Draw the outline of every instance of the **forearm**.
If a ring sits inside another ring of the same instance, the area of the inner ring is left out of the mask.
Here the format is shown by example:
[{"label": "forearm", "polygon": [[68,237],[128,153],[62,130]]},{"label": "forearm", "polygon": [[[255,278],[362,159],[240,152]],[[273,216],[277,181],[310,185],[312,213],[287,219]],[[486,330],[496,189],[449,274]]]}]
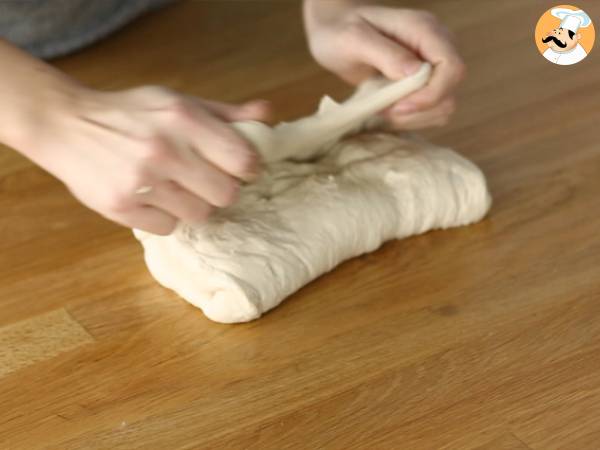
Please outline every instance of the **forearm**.
[{"label": "forearm", "polygon": [[37,125],[43,116],[50,110],[54,108],[59,108],[71,102],[76,83],[64,74],[45,62],[30,55],[4,40],[0,39],[0,62],[3,68],[0,72],[0,143],[7,145],[21,152],[26,153],[36,133]]}]

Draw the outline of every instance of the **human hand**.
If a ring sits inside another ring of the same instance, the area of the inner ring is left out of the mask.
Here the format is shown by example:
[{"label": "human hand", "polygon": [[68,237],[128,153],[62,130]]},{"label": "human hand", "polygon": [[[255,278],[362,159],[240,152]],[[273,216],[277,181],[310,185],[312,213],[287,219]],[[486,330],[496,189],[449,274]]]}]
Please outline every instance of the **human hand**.
[{"label": "human hand", "polygon": [[322,65],[350,83],[356,84],[374,75],[378,72],[392,80],[398,80],[416,72],[424,60],[433,65],[432,76],[427,86],[403,99],[384,112],[385,116],[394,127],[402,129],[415,129],[445,125],[455,109],[454,90],[465,75],[465,66],[453,44],[450,32],[430,13],[416,10],[384,7],[357,0],[305,0],[304,14],[309,46],[314,57]]},{"label": "human hand", "polygon": [[215,207],[226,207],[236,200],[240,180],[252,179],[259,171],[259,159],[252,146],[233,130],[226,122],[245,120],[265,120],[268,115],[268,105],[260,100],[237,106],[184,96],[164,88],[150,86],[109,93],[95,91],[79,86],[68,86],[68,95],[58,96],[64,100],[43,106],[44,111],[31,121],[36,125],[15,147],[39,165],[60,179],[81,202],[109,219],[126,226],[164,235],[172,232],[178,221],[203,222]]}]

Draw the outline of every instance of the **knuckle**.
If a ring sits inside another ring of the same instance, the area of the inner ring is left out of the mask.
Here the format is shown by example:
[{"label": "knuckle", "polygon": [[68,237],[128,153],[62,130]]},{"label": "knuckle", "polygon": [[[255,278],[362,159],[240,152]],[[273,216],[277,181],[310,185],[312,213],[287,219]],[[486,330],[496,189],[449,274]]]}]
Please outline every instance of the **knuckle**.
[{"label": "knuckle", "polygon": [[171,181],[168,181],[160,183],[160,191],[162,191],[163,195],[167,195],[166,196],[171,198],[175,198],[179,196],[182,190],[175,182]]},{"label": "knuckle", "polygon": [[129,211],[131,207],[131,202],[129,196],[119,192],[114,192],[110,195],[109,195],[106,201],[106,208],[110,213],[114,214],[121,215]]},{"label": "knuckle", "polygon": [[467,73],[467,68],[465,63],[460,59],[456,58],[450,62],[450,66],[452,73],[452,77],[454,81],[459,82],[463,81],[466,77]]},{"label": "knuckle", "polygon": [[227,166],[224,167],[227,171],[235,175],[242,175],[254,172],[258,166],[259,158],[258,154],[253,146],[247,141],[234,133],[229,134],[218,136],[219,144],[219,150],[231,156],[228,161]]},{"label": "knuckle", "polygon": [[177,220],[171,220],[169,221],[164,221],[164,223],[154,225],[147,230],[154,234],[164,236],[170,235],[175,229],[177,224]]},{"label": "knuckle", "polygon": [[440,95],[436,93],[432,93],[432,94],[417,101],[415,103],[417,107],[420,111],[424,111],[428,110],[437,106],[440,100]]},{"label": "knuckle", "polygon": [[172,155],[171,149],[162,137],[158,136],[152,136],[144,140],[142,148],[141,161],[142,167],[146,167],[164,163],[170,159]]},{"label": "knuckle", "polygon": [[172,98],[165,110],[165,114],[170,122],[178,124],[188,120],[191,116],[189,106],[184,98],[176,96]]},{"label": "knuckle", "polygon": [[174,93],[168,88],[163,86],[157,85],[147,85],[138,89],[147,94],[157,97],[166,98],[172,95]]},{"label": "knuckle", "polygon": [[208,204],[204,203],[198,207],[193,208],[190,212],[189,217],[185,219],[196,223],[203,223],[207,221],[214,212],[214,208]]},{"label": "knuckle", "polygon": [[122,181],[118,192],[112,195],[112,199],[111,204],[116,205],[123,203],[127,205],[131,204],[133,202],[133,198],[136,192],[143,187],[151,185],[151,171],[145,164],[139,164],[124,171]]},{"label": "knuckle", "polygon": [[215,206],[226,207],[231,205],[236,202],[239,196],[239,184],[233,180],[229,180],[222,188],[219,192],[218,205]]},{"label": "knuckle", "polygon": [[142,166],[134,168],[128,176],[124,187],[125,192],[132,193],[136,192],[139,189],[149,184],[147,181],[149,178],[148,171],[145,167]]},{"label": "knuckle", "polygon": [[397,74],[397,76],[405,76],[405,59],[395,58],[392,57],[385,60],[383,69],[386,70],[386,75],[393,74]]},{"label": "knuckle", "polygon": [[416,9],[417,10],[413,10],[414,17],[420,22],[429,26],[437,26],[438,22],[438,20],[436,16],[432,13],[431,12],[426,10]]},{"label": "knuckle", "polygon": [[236,160],[236,165],[235,169],[236,173],[243,174],[250,174],[255,172],[258,166],[258,156],[255,152],[251,151],[242,151],[238,156]]},{"label": "knuckle", "polygon": [[243,138],[238,138],[237,135],[233,142],[233,144],[239,153],[245,158],[252,161],[256,161],[258,159],[258,155],[253,145]]},{"label": "knuckle", "polygon": [[151,101],[153,103],[158,107],[164,104],[169,102],[176,94],[170,89],[166,87],[157,85],[145,85],[147,86],[138,87],[131,89],[127,91],[135,97],[144,98]]}]

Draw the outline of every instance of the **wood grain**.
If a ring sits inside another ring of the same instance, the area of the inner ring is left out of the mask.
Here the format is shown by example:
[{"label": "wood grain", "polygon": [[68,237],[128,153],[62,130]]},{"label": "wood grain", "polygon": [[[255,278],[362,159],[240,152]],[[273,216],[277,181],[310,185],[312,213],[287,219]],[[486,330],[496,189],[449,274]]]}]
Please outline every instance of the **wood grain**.
[{"label": "wood grain", "polygon": [[63,308],[48,313],[5,326],[0,329],[0,377],[28,366],[54,357],[62,353],[67,352],[85,344],[93,342],[91,337]]},{"label": "wood grain", "polygon": [[[451,125],[425,133],[433,141],[457,149],[486,171],[495,202],[490,216],[480,224],[389,243],[375,253],[357,258],[310,284],[257,322],[234,326],[216,324],[152,280],[143,263],[141,249],[128,230],[117,227],[79,205],[60,183],[8,149],[0,150],[0,432],[0,449],[19,449],[600,449],[600,236],[600,51],[597,47],[585,61],[573,67],[552,66],[537,53],[532,33],[539,16],[554,3],[547,1],[406,0],[392,3],[431,9],[453,29],[470,70],[460,94],[460,109]],[[247,1],[184,1],[147,16],[96,46],[55,62],[60,68],[98,89],[118,89],[144,84],[161,84],[193,94],[231,102],[260,97],[272,100],[282,120],[310,112],[323,92],[341,99],[350,89],[315,65],[306,51],[297,1]],[[582,0],[577,4],[600,22],[600,2]]]}]

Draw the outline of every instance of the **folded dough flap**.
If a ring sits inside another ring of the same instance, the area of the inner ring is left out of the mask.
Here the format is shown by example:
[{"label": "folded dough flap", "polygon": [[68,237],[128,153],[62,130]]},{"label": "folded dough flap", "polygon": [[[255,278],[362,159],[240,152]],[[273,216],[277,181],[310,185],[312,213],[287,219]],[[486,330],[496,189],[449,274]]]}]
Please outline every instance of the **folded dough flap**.
[{"label": "folded dough flap", "polygon": [[272,162],[290,159],[299,161],[312,159],[326,151],[328,146],[336,142],[344,136],[358,129],[376,114],[426,85],[430,77],[431,65],[425,62],[415,74],[398,81],[376,78],[369,80],[360,85],[355,94],[339,105],[328,97],[323,98],[317,114],[289,122],[284,122],[272,128],[259,122],[238,122],[232,125],[255,146],[265,161]]}]

